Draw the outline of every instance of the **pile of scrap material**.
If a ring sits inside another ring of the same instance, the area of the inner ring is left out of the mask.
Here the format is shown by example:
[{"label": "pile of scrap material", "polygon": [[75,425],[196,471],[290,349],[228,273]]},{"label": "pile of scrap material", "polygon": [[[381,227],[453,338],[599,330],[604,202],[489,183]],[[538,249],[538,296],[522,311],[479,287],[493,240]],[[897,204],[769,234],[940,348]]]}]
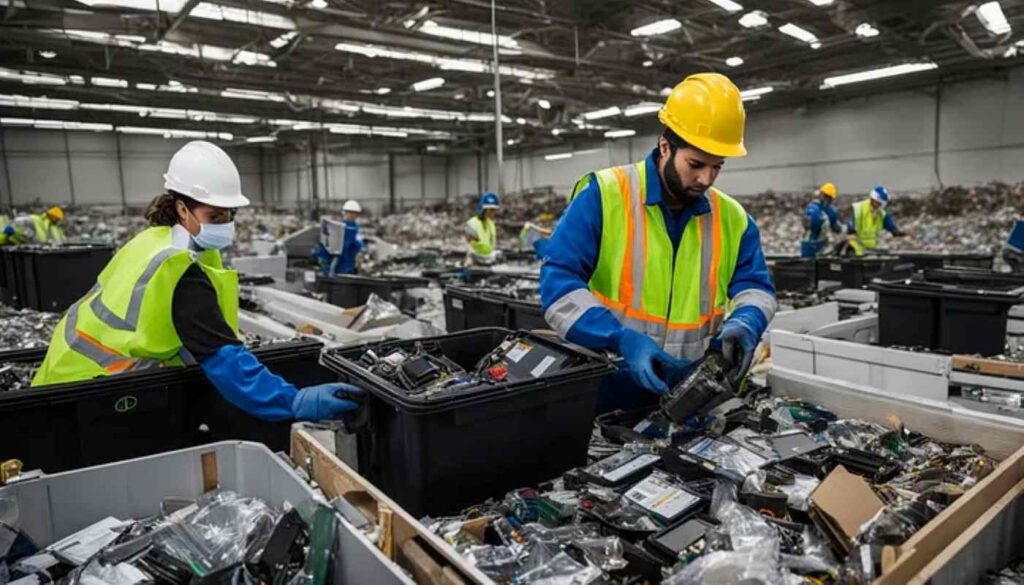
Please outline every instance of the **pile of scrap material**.
[{"label": "pile of scrap material", "polygon": [[249,255],[255,253],[253,242],[266,242],[271,245],[284,237],[301,229],[314,224],[314,222],[302,219],[298,215],[291,213],[278,213],[252,208],[242,208],[238,213],[235,220],[236,224],[236,237],[233,252],[238,255]]},{"label": "pile of scrap material", "polygon": [[60,314],[36,311],[29,309],[16,309],[0,304],[0,349],[23,349],[48,346],[52,336],[53,330],[60,318]]}]

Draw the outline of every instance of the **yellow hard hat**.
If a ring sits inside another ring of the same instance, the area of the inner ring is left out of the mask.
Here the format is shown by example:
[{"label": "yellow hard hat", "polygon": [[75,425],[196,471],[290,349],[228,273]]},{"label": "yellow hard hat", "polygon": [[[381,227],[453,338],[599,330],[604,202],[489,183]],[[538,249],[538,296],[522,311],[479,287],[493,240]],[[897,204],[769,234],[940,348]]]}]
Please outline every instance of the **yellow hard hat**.
[{"label": "yellow hard hat", "polygon": [[819,187],[819,192],[820,192],[831,198],[835,198],[837,194],[837,190],[834,184],[830,182],[826,182]]},{"label": "yellow hard hat", "polygon": [[49,215],[52,220],[56,222],[61,222],[64,218],[64,213],[62,209],[58,206],[53,206],[46,211],[47,215]]},{"label": "yellow hard hat", "polygon": [[712,155],[724,157],[741,157],[747,154],[743,141],[745,121],[745,113],[739,89],[726,76],[715,73],[702,73],[689,76],[673,89],[659,113],[659,121],[689,144]]}]

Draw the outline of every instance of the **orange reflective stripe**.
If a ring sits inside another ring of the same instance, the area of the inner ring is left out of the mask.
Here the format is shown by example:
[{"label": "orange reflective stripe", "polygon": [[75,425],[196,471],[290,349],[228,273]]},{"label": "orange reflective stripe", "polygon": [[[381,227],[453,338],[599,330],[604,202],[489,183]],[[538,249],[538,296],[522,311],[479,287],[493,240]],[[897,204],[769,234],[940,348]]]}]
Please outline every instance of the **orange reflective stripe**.
[{"label": "orange reflective stripe", "polygon": [[117,351],[105,345],[96,339],[76,328],[75,333],[81,338],[98,349],[113,356],[124,358],[104,367],[105,371],[111,374],[123,372],[131,367],[135,363],[134,359],[124,357]]},{"label": "orange reflective stripe", "polygon": [[626,244],[620,283],[619,298],[627,302],[633,301],[634,284],[632,278],[633,256],[634,252],[632,243],[637,226],[633,223],[632,212],[632,194],[628,178],[624,170],[620,167],[615,167],[613,170],[625,203],[624,207],[626,218]]},{"label": "orange reflective stripe", "polygon": [[709,190],[711,196],[712,212],[716,219],[713,223],[711,242],[712,246],[712,258],[709,277],[709,288],[707,292],[710,306],[714,307],[717,300],[717,282],[722,249],[722,245],[720,200],[717,193],[713,190]]},{"label": "orange reflective stripe", "polygon": [[718,308],[713,310],[710,314],[702,315],[699,318],[697,323],[668,323],[668,330],[688,330],[700,328],[713,319],[718,316],[724,315],[724,309]]},{"label": "orange reflective stripe", "polygon": [[[589,291],[603,304],[610,309],[621,313],[626,317],[652,323],[666,323],[667,318],[639,311],[622,303],[606,297],[596,290]],[[724,309],[720,308],[716,308],[709,314],[701,315],[696,323],[671,323],[667,324],[669,330],[679,330],[696,329],[702,326],[714,318],[718,316],[724,315]]]}]

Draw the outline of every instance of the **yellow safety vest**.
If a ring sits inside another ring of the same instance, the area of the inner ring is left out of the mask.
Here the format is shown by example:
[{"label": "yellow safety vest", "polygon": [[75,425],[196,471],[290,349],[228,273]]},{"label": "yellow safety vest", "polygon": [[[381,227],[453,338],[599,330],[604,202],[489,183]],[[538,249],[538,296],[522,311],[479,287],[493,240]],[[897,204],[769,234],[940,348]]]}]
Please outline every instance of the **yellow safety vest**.
[{"label": "yellow safety vest", "polygon": [[173,247],[171,227],[151,227],[142,231],[118,251],[99,276],[93,289],[72,306],[57,325],[44,361],[33,380],[33,386],[85,380],[128,371],[195,363],[178,336],[172,320],[172,300],[177,283],[191,264],[198,263],[215,289],[221,311],[232,330],[238,332],[239,285],[237,271],[224,269],[219,251],[209,249],[201,253]]},{"label": "yellow safety vest", "polygon": [[[741,239],[748,225],[748,216],[739,203],[720,191],[711,188],[706,194],[712,211],[691,218],[684,230],[680,244],[675,254],[660,205],[646,205],[646,162],[642,161],[634,164],[606,169],[593,173],[602,194],[602,232],[597,264],[589,282],[589,292],[625,326],[653,337],[670,355],[695,359],[703,355],[708,341],[719,330],[729,303],[728,290],[737,262]],[[554,303],[547,313],[548,320],[557,330],[568,329],[569,323],[558,324],[559,314],[577,318],[587,309],[587,300],[574,292]],[[744,291],[751,303],[761,305],[769,316],[774,310],[774,298],[760,291]],[[565,298],[570,306],[556,307]],[[581,180],[576,187],[583,188],[587,183]]]},{"label": "yellow safety vest", "polygon": [[48,243],[50,242],[58,244],[62,243],[65,239],[64,233],[61,227],[55,223],[44,213],[30,215],[33,223],[36,241],[40,243]]},{"label": "yellow safety vest", "polygon": [[493,253],[496,246],[496,227],[494,221],[489,219],[482,219],[477,215],[467,221],[467,226],[477,235],[477,240],[470,242],[470,246],[473,252],[480,256],[488,256]]},{"label": "yellow safety vest", "polygon": [[877,248],[877,236],[882,231],[886,214],[885,209],[880,209],[876,212],[872,208],[870,198],[853,204],[855,234],[856,238],[850,242],[857,255],[864,255],[866,251]]}]

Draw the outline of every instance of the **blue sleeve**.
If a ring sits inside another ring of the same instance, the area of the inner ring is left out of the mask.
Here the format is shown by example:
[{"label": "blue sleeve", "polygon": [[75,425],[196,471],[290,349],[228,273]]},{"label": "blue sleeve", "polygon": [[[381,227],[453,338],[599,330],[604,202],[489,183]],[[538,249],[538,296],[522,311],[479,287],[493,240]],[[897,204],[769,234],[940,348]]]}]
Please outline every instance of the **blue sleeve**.
[{"label": "blue sleeve", "polygon": [[353,250],[355,254],[362,250],[363,246],[363,242],[358,237],[359,228],[357,224],[346,222],[343,250]]},{"label": "blue sleeve", "polygon": [[829,220],[831,230],[836,233],[841,232],[841,224],[838,211],[834,206],[829,205],[825,206],[824,210]]},{"label": "blue sleeve", "polygon": [[883,222],[883,228],[891,233],[898,233],[899,229],[894,220],[892,214],[886,212]]},{"label": "blue sleeve", "polygon": [[298,391],[293,385],[268,370],[243,344],[233,344],[224,346],[201,362],[201,366],[207,377],[225,399],[246,412],[261,419],[273,421],[286,420],[293,418],[292,402]]},{"label": "blue sleeve", "polygon": [[817,202],[812,202],[807,207],[804,214],[808,217],[809,223],[810,239],[814,241],[818,239],[823,222],[820,206],[815,203]]},{"label": "blue sleeve", "polygon": [[851,218],[849,220],[847,224],[847,233],[850,234],[856,234],[857,232],[856,231],[854,218],[852,214],[851,213]]},{"label": "blue sleeve", "polygon": [[[602,208],[599,188],[592,176],[589,184],[578,193],[560,219],[550,240],[544,249],[544,262],[542,266],[540,289],[543,310],[546,311],[556,301],[574,290],[589,288],[588,283],[597,263],[602,231]],[[592,307],[583,314],[570,329],[566,336],[566,340],[593,349],[606,350],[616,350],[623,327],[611,312],[602,307]]]},{"label": "blue sleeve", "polygon": [[[740,293],[750,290],[759,290],[775,298],[776,292],[767,265],[761,244],[759,229],[754,219],[748,215],[748,226],[741,239],[737,263],[732,280],[729,285],[728,294],[730,299],[736,298]],[[750,327],[758,337],[762,336],[768,325],[768,317],[762,309],[752,305],[738,307],[728,318],[741,321]]]}]

